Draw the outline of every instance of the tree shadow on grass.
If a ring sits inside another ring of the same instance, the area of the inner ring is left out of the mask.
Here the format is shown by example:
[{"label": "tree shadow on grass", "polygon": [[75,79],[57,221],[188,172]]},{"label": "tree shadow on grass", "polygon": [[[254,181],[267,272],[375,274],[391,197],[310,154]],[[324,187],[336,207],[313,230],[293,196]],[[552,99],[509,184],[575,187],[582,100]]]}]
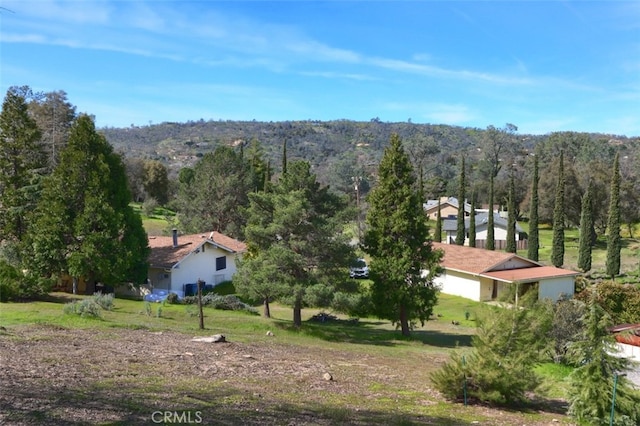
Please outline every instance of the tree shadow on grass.
[{"label": "tree shadow on grass", "polygon": [[7,386],[0,398],[0,423],[18,425],[72,426],[97,424],[118,426],[160,424],[200,424],[228,426],[243,425],[355,425],[423,425],[466,426],[472,423],[449,417],[369,410],[354,410],[350,408],[312,402],[293,403],[259,395],[227,385],[205,390],[176,391],[168,386],[150,389],[132,384],[117,383],[117,385],[80,387],[39,385],[32,389],[14,384]]},{"label": "tree shadow on grass", "polygon": [[279,321],[275,323],[278,328],[290,331],[296,331],[300,333],[327,341],[335,342],[384,346],[397,346],[399,341],[418,341],[427,345],[446,348],[454,348],[460,346],[471,346],[472,334],[463,334],[426,330],[414,330],[409,337],[402,336],[399,330],[388,330],[377,328],[384,322],[374,321],[358,321],[335,319],[324,322],[306,321],[299,329],[289,322]]}]

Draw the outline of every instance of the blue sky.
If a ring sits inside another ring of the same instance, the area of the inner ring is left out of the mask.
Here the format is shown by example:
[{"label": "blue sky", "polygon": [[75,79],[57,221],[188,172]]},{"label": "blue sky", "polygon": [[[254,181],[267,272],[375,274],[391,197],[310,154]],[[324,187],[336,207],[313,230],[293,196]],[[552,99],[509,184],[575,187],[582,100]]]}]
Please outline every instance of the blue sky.
[{"label": "blue sky", "polygon": [[325,1],[96,1],[0,0],[0,86],[3,96],[11,85],[28,85],[39,91],[64,90],[79,112],[94,114],[97,125],[122,127],[170,121],[207,120],[256,120],[261,121],[345,119],[444,124],[482,128],[514,123],[521,133],[538,134],[571,130],[640,136],[640,1]]}]

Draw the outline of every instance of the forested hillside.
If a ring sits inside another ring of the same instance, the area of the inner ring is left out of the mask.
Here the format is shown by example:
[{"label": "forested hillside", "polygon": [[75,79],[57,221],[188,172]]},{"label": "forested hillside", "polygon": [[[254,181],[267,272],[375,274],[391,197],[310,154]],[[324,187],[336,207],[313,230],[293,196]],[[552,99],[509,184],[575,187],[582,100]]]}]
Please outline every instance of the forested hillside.
[{"label": "forested hillside", "polygon": [[579,222],[580,200],[590,180],[600,189],[596,204],[603,207],[599,221],[604,221],[611,164],[616,151],[620,152],[622,174],[624,179],[623,200],[629,207],[636,202],[640,190],[640,138],[600,134],[561,132],[544,135],[520,135],[512,124],[482,129],[430,124],[389,123],[374,119],[366,123],[346,120],[266,122],[248,121],[192,121],[185,123],[165,123],[137,127],[100,129],[111,144],[128,158],[159,160],[167,166],[172,176],[176,176],[180,169],[192,166],[206,153],[221,145],[247,150],[252,144],[258,146],[270,163],[275,175],[279,173],[284,142],[289,160],[301,159],[310,162],[320,181],[330,185],[336,192],[353,195],[353,176],[362,177],[361,191],[365,194],[373,184],[379,161],[392,133],[398,133],[408,151],[423,185],[425,199],[441,195],[455,195],[459,159],[465,155],[469,169],[470,195],[474,190],[480,203],[486,203],[488,174],[496,174],[496,202],[502,204],[506,196],[505,176],[513,173],[516,181],[519,215],[525,217],[528,206],[527,195],[530,186],[531,158],[537,154],[540,161],[541,220],[551,219],[553,189],[555,184],[558,153],[563,150],[569,167],[566,173],[567,184],[568,224],[575,225]]}]

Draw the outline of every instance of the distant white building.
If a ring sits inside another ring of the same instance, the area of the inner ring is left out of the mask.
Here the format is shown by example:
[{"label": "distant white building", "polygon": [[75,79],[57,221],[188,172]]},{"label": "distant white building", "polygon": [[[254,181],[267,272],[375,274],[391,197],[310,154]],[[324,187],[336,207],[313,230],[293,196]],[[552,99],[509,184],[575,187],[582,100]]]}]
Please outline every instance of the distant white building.
[{"label": "distant white building", "polygon": [[[483,212],[475,215],[476,237],[476,241],[483,241],[487,239],[489,218],[488,213]],[[494,241],[506,241],[507,235],[508,220],[497,213],[493,213],[494,225]],[[446,236],[444,243],[453,243],[457,235],[457,219],[445,219],[442,228]],[[525,231],[520,225],[516,223],[515,235],[516,241],[524,239]],[[465,218],[465,245],[467,245],[469,240],[470,218]]]}]

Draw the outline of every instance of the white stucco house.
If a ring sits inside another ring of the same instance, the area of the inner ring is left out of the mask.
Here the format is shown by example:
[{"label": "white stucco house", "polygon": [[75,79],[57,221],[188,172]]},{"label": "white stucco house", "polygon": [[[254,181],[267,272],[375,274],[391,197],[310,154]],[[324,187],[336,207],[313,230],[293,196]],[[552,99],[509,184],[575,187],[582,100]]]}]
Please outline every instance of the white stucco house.
[{"label": "white stucco house", "polygon": [[537,284],[538,292],[538,299],[549,299],[555,302],[564,296],[572,296],[575,291],[575,277],[580,274],[574,271],[550,266],[545,266],[515,254],[456,245],[452,244],[433,243],[434,249],[440,249],[445,253],[441,263],[443,271],[433,282],[446,294],[456,295],[477,301],[488,301],[495,300],[516,286],[520,295]]},{"label": "white stucco house", "polygon": [[148,284],[153,292],[160,290],[175,293],[181,298],[187,295],[191,295],[197,290],[196,283],[200,280],[204,281],[205,286],[212,287],[224,281],[230,281],[237,268],[236,262],[248,248],[244,243],[216,232],[201,234],[179,235],[175,230],[172,236],[149,236],[149,246],[151,250],[149,261]]}]

